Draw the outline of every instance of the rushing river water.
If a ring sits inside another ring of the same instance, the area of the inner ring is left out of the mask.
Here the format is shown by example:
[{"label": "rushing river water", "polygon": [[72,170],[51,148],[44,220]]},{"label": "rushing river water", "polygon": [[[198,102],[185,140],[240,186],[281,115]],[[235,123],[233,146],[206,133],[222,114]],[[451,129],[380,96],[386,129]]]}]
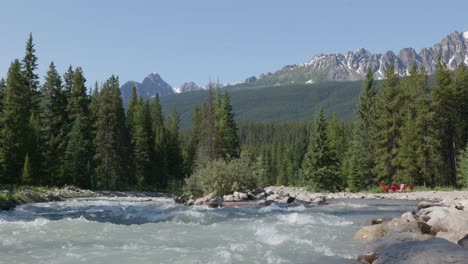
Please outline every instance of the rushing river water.
[{"label": "rushing river water", "polygon": [[73,199],[62,202],[39,203],[20,206],[13,210],[0,213],[0,263],[188,263],[339,263],[336,257],[355,258],[366,246],[353,240],[353,235],[358,228],[368,224],[370,218],[386,216],[395,216],[404,211],[415,209],[414,202],[383,200],[335,200],[324,206],[284,206],[274,205],[258,208],[234,208],[212,209],[201,206],[186,207],[176,204],[171,200],[163,198],[119,198],[94,198],[92,199]]}]

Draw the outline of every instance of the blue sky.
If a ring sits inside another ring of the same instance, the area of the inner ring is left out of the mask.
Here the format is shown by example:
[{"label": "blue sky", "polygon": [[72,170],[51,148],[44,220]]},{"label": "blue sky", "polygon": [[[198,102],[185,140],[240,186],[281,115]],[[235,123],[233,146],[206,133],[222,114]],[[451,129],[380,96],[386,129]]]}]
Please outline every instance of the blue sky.
[{"label": "blue sky", "polygon": [[72,1],[54,0],[28,1],[16,0],[0,2],[0,76],[5,76],[10,62],[15,58],[23,58],[25,42],[29,33],[33,33],[39,59],[39,73],[43,78],[50,61],[54,61],[62,74],[69,65],[83,67],[90,86],[95,81],[103,82],[112,74],[120,76],[121,83],[130,80],[140,81],[151,72],[158,72],[170,85],[177,86],[186,81],[194,81],[201,85],[218,78],[221,82],[235,82],[250,76],[278,69],[287,64],[302,63],[319,53],[334,53],[345,52],[363,47],[373,52],[397,51],[405,47],[413,47],[417,50],[436,43],[452,31],[468,31],[468,0],[421,1],[330,0],[324,1],[298,0],[239,0],[133,1],[88,0]]}]

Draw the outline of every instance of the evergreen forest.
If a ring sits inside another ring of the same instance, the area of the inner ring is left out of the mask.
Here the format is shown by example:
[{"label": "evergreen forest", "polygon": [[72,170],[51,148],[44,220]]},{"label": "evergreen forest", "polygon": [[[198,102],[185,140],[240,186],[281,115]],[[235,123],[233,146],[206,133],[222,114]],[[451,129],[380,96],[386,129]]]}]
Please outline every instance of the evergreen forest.
[{"label": "evergreen forest", "polygon": [[31,34],[27,41],[24,57],[11,62],[6,78],[0,80],[0,185],[56,186],[73,185],[83,188],[114,190],[158,190],[176,192],[181,190],[196,196],[213,192],[220,194],[272,185],[304,186],[317,191],[356,191],[372,189],[380,183],[403,183],[429,187],[446,186],[457,188],[468,187],[468,69],[463,63],[452,71],[439,58],[434,76],[429,77],[425,69],[414,65],[406,76],[398,76],[393,65],[388,66],[378,89],[370,69],[362,82],[359,100],[354,107],[351,119],[339,120],[337,113],[326,113],[323,106],[314,105],[315,113],[306,121],[285,120],[280,122],[260,121],[238,122],[233,111],[229,89],[220,89],[218,84],[212,82],[203,99],[204,103],[194,106],[191,127],[181,129],[181,118],[175,107],[166,114],[158,95],[150,100],[141,98],[134,87],[128,108],[123,107],[119,78],[113,75],[102,83],[89,84],[86,80],[85,69],[70,66],[66,72],[60,74],[52,61],[42,83],[37,73],[38,59]]}]

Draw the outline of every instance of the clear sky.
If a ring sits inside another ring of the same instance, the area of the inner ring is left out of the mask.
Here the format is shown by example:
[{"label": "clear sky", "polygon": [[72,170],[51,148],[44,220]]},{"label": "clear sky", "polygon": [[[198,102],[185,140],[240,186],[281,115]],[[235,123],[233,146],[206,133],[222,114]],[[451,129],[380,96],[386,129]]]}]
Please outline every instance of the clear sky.
[{"label": "clear sky", "polygon": [[39,73],[43,78],[50,61],[54,61],[62,74],[69,65],[82,66],[89,83],[105,81],[112,73],[120,76],[121,83],[130,80],[140,81],[151,72],[158,72],[171,86],[177,86],[187,81],[194,81],[199,84],[218,79],[222,82],[236,82],[250,76],[279,69],[286,64],[303,63],[319,53],[341,53],[363,47],[373,52],[397,51],[405,47],[412,47],[417,50],[434,44],[453,31],[468,31],[468,0],[445,0],[441,1],[425,0],[397,0],[387,1],[365,0],[326,0],[321,1],[303,0],[188,0],[147,1],[89,0],[72,1],[56,0],[0,1],[0,76],[6,76],[8,67],[13,58],[23,58],[25,42],[29,33],[33,33],[39,60]]}]

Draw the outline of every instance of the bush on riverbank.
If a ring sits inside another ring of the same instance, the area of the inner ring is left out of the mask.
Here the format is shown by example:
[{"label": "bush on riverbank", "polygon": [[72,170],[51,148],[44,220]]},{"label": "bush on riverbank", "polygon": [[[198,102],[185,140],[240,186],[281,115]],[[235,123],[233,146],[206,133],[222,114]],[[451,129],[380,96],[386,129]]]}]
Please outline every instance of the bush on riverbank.
[{"label": "bush on riverbank", "polygon": [[245,192],[253,189],[259,186],[263,177],[264,171],[261,160],[251,160],[245,152],[240,158],[234,159],[227,161],[223,159],[218,159],[207,162],[205,166],[197,168],[193,174],[188,178],[186,180],[184,189],[186,194],[195,196],[196,197],[213,193],[216,195],[222,195],[231,193],[235,191],[240,192]]}]

